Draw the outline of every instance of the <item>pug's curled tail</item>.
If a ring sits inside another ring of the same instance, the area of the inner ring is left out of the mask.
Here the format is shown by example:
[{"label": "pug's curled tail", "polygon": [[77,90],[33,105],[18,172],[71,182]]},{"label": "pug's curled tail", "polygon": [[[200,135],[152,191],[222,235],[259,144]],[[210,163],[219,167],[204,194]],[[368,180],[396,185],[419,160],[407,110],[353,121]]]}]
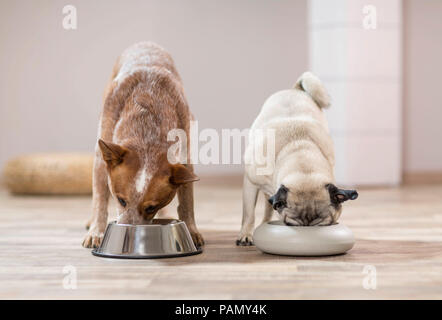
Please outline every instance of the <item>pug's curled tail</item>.
[{"label": "pug's curled tail", "polygon": [[309,72],[304,72],[301,76],[297,81],[294,86],[295,89],[298,89],[303,91],[310,95],[310,96],[320,108],[327,108],[330,104],[330,97],[318,77],[316,77],[313,73]]}]

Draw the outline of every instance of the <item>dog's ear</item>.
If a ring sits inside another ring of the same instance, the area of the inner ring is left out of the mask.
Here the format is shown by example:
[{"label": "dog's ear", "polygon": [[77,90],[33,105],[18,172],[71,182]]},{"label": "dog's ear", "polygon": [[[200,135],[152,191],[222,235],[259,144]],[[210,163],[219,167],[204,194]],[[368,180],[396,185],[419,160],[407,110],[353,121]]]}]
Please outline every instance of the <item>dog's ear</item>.
[{"label": "dog's ear", "polygon": [[327,184],[326,187],[327,188],[330,195],[331,202],[335,204],[339,204],[345,201],[350,200],[354,200],[358,198],[358,192],[355,190],[346,190],[337,188],[335,185],[331,184]]},{"label": "dog's ear", "polygon": [[274,210],[277,210],[283,208],[287,206],[287,199],[288,189],[283,185],[281,185],[277,192],[271,197],[268,200],[269,202],[272,206]]},{"label": "dog's ear", "polygon": [[187,183],[197,181],[200,179],[194,173],[185,166],[182,164],[177,164],[171,165],[171,171],[172,171],[170,179],[170,183],[177,186]]},{"label": "dog's ear", "polygon": [[112,168],[118,165],[122,162],[127,151],[125,148],[116,144],[108,142],[104,142],[103,140],[99,139],[98,142],[102,155],[104,161],[108,164],[109,168]]}]

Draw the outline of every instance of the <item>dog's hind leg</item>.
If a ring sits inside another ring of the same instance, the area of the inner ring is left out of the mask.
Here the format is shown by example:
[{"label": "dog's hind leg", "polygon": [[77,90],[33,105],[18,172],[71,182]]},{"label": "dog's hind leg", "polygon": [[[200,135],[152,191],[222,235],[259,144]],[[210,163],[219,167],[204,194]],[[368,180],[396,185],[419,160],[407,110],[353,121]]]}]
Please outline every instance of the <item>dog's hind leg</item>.
[{"label": "dog's hind leg", "polygon": [[259,189],[250,181],[246,175],[244,175],[243,190],[243,210],[242,225],[240,233],[236,243],[239,246],[246,246],[253,245],[252,234],[254,228],[255,218],[255,210],[258,193]]}]

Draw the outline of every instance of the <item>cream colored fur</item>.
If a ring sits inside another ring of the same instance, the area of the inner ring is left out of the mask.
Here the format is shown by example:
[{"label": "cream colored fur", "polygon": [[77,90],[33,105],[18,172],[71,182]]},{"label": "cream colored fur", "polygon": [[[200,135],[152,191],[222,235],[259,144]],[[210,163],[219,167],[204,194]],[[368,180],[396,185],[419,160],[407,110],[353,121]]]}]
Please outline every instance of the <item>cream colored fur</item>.
[{"label": "cream colored fur", "polygon": [[[314,225],[329,224],[335,222],[339,217],[341,210],[332,207],[330,203],[330,196],[325,186],[329,183],[334,183],[334,154],[333,143],[330,136],[326,119],[322,109],[330,105],[330,99],[319,79],[310,72],[305,72],[298,80],[292,89],[280,91],[269,97],[265,102],[260,113],[252,125],[249,138],[249,143],[245,152],[245,170],[243,192],[243,218],[241,231],[237,243],[241,245],[252,245],[252,234],[254,227],[255,206],[259,190],[264,193],[266,200],[266,208],[263,222],[270,220],[274,210],[268,200],[283,185],[289,189],[287,201],[289,207],[279,212],[280,218],[293,225]],[[260,175],[258,171],[259,167],[254,160],[254,150],[262,143],[267,147],[268,139],[258,139],[254,133],[254,129],[275,129],[275,158],[269,165],[273,169],[271,174]]]}]

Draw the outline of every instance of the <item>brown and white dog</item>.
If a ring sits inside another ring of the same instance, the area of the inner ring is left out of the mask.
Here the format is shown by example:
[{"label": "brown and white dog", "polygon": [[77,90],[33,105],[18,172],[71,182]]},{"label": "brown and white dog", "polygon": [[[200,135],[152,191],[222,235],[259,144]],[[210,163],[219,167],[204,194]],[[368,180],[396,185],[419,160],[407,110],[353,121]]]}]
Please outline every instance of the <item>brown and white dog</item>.
[{"label": "brown and white dog", "polygon": [[[193,200],[193,184],[198,178],[193,172],[192,164],[170,164],[167,158],[167,152],[172,142],[167,141],[168,132],[173,129],[183,129],[189,138],[189,127],[192,116],[185,98],[181,81],[171,57],[162,47],[150,42],[140,42],[126,49],[116,62],[112,75],[104,96],[104,105],[99,125],[93,174],[93,216],[88,224],[89,230],[83,242],[84,247],[96,247],[100,245],[107,224],[108,214],[108,201],[110,193],[118,202],[118,223],[139,224],[151,221],[159,210],[171,202],[178,193],[178,217],[186,223],[197,247],[203,245],[204,241],[195,224]],[[191,150],[187,139],[187,150]]]}]

